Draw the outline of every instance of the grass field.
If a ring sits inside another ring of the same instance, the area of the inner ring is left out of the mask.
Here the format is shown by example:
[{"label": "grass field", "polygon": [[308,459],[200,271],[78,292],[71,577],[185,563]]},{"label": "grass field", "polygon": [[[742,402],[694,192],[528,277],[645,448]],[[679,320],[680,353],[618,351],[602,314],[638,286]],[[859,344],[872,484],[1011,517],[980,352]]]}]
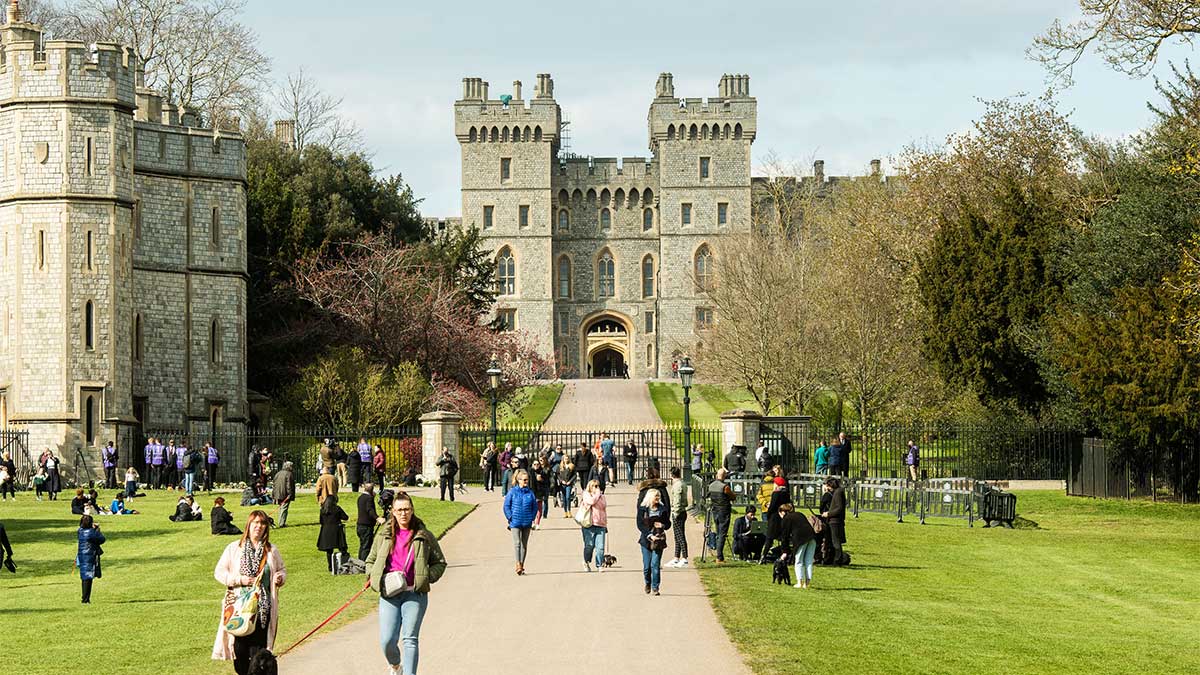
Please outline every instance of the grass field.
[{"label": "grass field", "polygon": [[[728,390],[712,385],[695,385],[690,392],[690,415],[693,426],[719,426],[721,413],[735,409],[758,409],[757,404],[747,391],[741,390]],[[683,424],[683,391],[679,384],[672,382],[648,382],[649,393],[661,419],[667,424]]]},{"label": "grass field", "polygon": [[[18,574],[0,574],[4,634],[3,661],[8,672],[32,674],[65,672],[81,667],[90,672],[113,674],[157,672],[184,673],[233,673],[232,664],[210,660],[223,590],[212,574],[222,551],[232,538],[211,536],[209,522],[173,523],[166,520],[178,497],[155,492],[132,504],[142,515],[98,518],[107,540],[102,558],[103,578],[95,581],[91,605],[80,605],[80,583],[73,567],[79,517],[70,515],[69,500],[36,502],[30,493],[21,493],[19,502],[0,502],[0,517],[12,541]],[[315,626],[362,587],[364,576],[330,576],[325,570],[325,554],[316,550],[317,510],[314,495],[303,493],[290,510],[288,527],[271,532],[271,539],[280,549],[290,577],[281,592],[277,650],[281,650]],[[441,534],[470,511],[472,506],[418,498],[416,510],[435,534]],[[324,629],[329,630],[374,611],[377,604],[366,594]],[[346,535],[353,556],[359,543],[354,531],[354,502],[342,492],[342,505],[352,517]],[[232,506],[236,524],[243,527],[250,507]],[[206,516],[212,500],[202,496]],[[114,490],[101,494],[111,500]]]},{"label": "grass field", "polygon": [[848,524],[848,545],[854,563],[848,568],[815,568],[813,588],[806,591],[771,584],[771,568],[738,563],[701,565],[701,575],[720,619],[756,674],[863,672],[878,673],[1200,673],[1200,599],[1196,592],[1200,563],[1200,508],[1174,505],[1069,498],[1057,492],[1021,492],[1017,512],[1037,526],[1012,530],[969,528],[964,521],[895,522],[893,517],[866,514]]}]

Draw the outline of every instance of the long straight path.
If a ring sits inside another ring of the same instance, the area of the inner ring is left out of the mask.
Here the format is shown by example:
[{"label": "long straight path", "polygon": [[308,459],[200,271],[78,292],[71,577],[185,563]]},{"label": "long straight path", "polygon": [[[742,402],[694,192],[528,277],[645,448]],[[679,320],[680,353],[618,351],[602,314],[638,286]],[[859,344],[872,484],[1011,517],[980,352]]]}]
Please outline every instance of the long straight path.
[{"label": "long straight path", "polygon": [[543,425],[544,430],[589,428],[594,429],[619,427],[623,429],[640,429],[660,426],[662,422],[650,398],[646,380],[632,379],[579,379],[564,381],[565,386],[552,413]]},{"label": "long straight path", "polygon": [[[525,577],[515,576],[510,536],[502,517],[500,492],[485,493],[476,487],[466,496],[480,505],[444,537],[441,543],[449,565],[443,580],[433,586],[421,632],[419,673],[508,674],[596,672],[635,673],[651,670],[744,674],[749,672],[715,616],[695,569],[664,569],[660,597],[645,594],[634,518],[636,493],[623,483],[608,488],[609,512],[608,551],[617,557],[616,566],[602,573],[583,571],[581,528],[555,509],[531,537]],[[360,675],[379,675],[387,671],[378,638],[377,612],[301,647],[281,660],[281,672]],[[701,534],[699,524],[690,522],[688,539],[698,553]],[[378,602],[369,595],[359,602]]]}]

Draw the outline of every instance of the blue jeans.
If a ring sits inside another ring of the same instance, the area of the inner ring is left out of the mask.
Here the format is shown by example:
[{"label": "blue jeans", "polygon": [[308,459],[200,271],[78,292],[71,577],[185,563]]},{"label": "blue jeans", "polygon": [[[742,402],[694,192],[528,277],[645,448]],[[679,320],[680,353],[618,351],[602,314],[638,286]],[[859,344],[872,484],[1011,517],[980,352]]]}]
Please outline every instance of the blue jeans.
[{"label": "blue jeans", "polygon": [[809,541],[799,548],[795,553],[794,566],[797,579],[797,583],[811,581],[812,577],[813,564],[817,541],[814,539]]},{"label": "blue jeans", "polygon": [[561,488],[563,509],[566,514],[571,514],[571,501],[573,486],[571,485],[563,485]]},{"label": "blue jeans", "polygon": [[195,473],[192,471],[185,471],[183,475],[184,476],[183,480],[184,492],[189,494],[194,492],[195,478]]},{"label": "blue jeans", "polygon": [[652,551],[644,546],[641,547],[643,567],[644,582],[650,586],[652,590],[658,590],[660,585],[662,551]]},{"label": "blue jeans", "polygon": [[[428,594],[408,591],[391,598],[379,597],[379,612],[380,638],[386,660],[391,665],[402,665],[403,675],[416,675],[419,657],[418,641],[420,628],[428,602]],[[403,652],[398,645],[398,640],[403,641]]]},{"label": "blue jeans", "polygon": [[549,508],[549,497],[539,500],[539,507],[541,511],[541,516],[544,518],[548,516]]},{"label": "blue jeans", "polygon": [[593,560],[593,551],[594,553],[594,562],[597,568],[602,567],[605,551],[607,528],[600,526],[594,526],[581,529],[584,544],[583,553],[583,558],[585,562],[589,562]]}]

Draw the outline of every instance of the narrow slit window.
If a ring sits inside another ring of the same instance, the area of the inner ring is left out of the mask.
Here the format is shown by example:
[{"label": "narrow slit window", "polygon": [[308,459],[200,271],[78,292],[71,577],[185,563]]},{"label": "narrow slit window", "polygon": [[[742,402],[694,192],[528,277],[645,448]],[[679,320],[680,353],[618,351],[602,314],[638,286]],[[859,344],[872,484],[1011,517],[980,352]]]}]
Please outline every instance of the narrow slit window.
[{"label": "narrow slit window", "polygon": [[718,225],[723,225],[727,224],[728,216],[728,203],[721,202],[723,203],[718,203],[717,218]]},{"label": "narrow slit window", "polygon": [[609,209],[606,208],[601,210],[600,215],[600,228],[606,230],[611,228],[611,213]]},{"label": "narrow slit window", "polygon": [[95,344],[95,330],[94,332],[95,316],[94,304],[91,300],[85,301],[84,314],[84,346],[86,350],[90,351],[94,350]]},{"label": "narrow slit window", "polygon": [[88,395],[85,400],[85,437],[87,445],[91,446],[95,444],[95,439],[96,435],[95,430],[95,400],[94,396]]},{"label": "narrow slit window", "polygon": [[220,244],[220,212],[219,207],[214,206],[211,210],[211,242],[214,247]]},{"label": "narrow slit window", "polygon": [[643,231],[649,231],[653,229],[654,219],[653,209],[647,208],[643,212]]},{"label": "narrow slit window", "polygon": [[483,206],[483,229],[489,229],[493,227],[494,206]]},{"label": "narrow slit window", "polygon": [[93,231],[89,230],[86,233],[86,269],[90,271],[93,270],[94,244],[94,235]]},{"label": "narrow slit window", "polygon": [[646,256],[642,262],[642,298],[654,297],[654,287],[655,277],[654,262],[652,257]]},{"label": "narrow slit window", "polygon": [[523,228],[529,226],[529,205],[521,205],[519,208],[519,226]]},{"label": "narrow slit window", "polygon": [[221,358],[220,341],[220,328],[218,320],[215,317],[210,323],[210,363],[215,365],[219,363]]},{"label": "narrow slit window", "polygon": [[37,253],[37,268],[42,271],[45,267],[45,230],[38,230]]},{"label": "narrow slit window", "polygon": [[681,224],[686,226],[691,224],[692,208],[692,204],[688,203],[683,203],[681,206]]},{"label": "narrow slit window", "polygon": [[91,137],[87,137],[85,143],[86,147],[85,152],[85,172],[87,176],[92,176],[94,172],[94,139]]},{"label": "narrow slit window", "polygon": [[708,179],[710,176],[710,157],[701,157],[699,160],[699,177],[702,179]]},{"label": "narrow slit window", "polygon": [[511,179],[511,158],[502,158],[500,165],[500,177],[503,182]]}]

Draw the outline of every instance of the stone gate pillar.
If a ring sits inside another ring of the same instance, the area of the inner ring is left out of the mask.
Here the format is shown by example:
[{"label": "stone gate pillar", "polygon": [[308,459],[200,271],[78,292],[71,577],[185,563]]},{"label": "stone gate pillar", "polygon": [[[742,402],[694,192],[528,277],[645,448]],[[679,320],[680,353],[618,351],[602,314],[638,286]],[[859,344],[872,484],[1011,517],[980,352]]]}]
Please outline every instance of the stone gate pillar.
[{"label": "stone gate pillar", "polygon": [[446,411],[434,411],[423,415],[419,419],[422,431],[422,462],[421,473],[428,480],[438,476],[436,462],[443,448],[448,448],[455,460],[459,462],[461,442],[460,426],[464,417],[457,413]]},{"label": "stone gate pillar", "polygon": [[720,415],[722,426],[722,446],[719,460],[722,466],[725,456],[731,452],[732,445],[741,445],[747,448],[748,465],[754,461],[753,452],[759,443],[761,422],[763,418],[761,414],[755,411],[739,409],[725,412]]}]

